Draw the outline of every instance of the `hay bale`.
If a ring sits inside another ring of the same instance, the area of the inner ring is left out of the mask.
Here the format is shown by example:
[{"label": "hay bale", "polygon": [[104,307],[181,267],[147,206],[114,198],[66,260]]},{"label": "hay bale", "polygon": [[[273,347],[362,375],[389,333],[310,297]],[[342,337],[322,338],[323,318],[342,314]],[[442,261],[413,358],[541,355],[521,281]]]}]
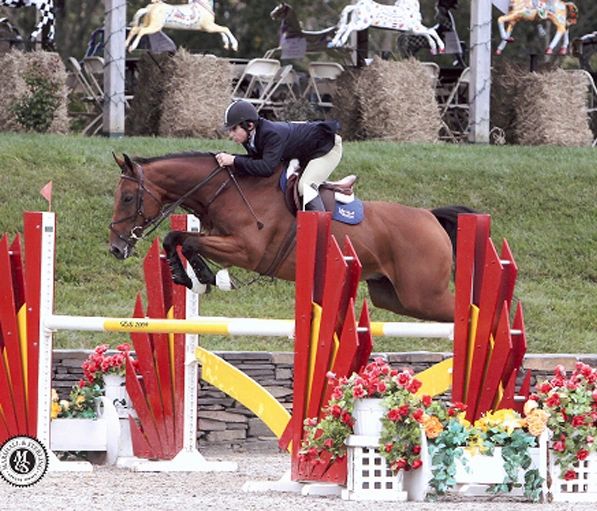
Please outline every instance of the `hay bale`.
[{"label": "hay bale", "polygon": [[69,117],[67,112],[68,90],[66,85],[67,75],[63,62],[57,53],[41,51],[25,53],[15,50],[0,56],[0,68],[4,74],[0,82],[0,125],[3,131],[25,132],[30,131],[40,131],[52,133],[66,133],[69,129]]},{"label": "hay bale", "polygon": [[538,73],[525,73],[512,67],[508,74],[500,77],[500,88],[507,89],[512,100],[509,121],[494,119],[494,125],[498,122],[507,122],[507,139],[523,145],[554,145],[575,147],[591,145],[592,136],[586,111],[587,101],[587,86],[582,76],[559,69]]},{"label": "hay bale", "polygon": [[126,133],[132,135],[149,135],[158,136],[165,88],[174,66],[173,59],[169,54],[165,53],[152,55],[144,52],[137,65],[137,84],[134,97],[131,103],[131,107],[126,119]]},{"label": "hay bale", "polygon": [[343,73],[338,84],[338,92],[334,100],[335,109],[343,126],[343,136],[348,139],[365,139],[374,138],[398,141],[419,142],[437,142],[441,122],[432,77],[419,61],[412,59],[396,62],[384,61],[376,57],[371,65],[360,70]]},{"label": "hay bale", "polygon": [[219,138],[221,134],[219,129],[223,123],[223,116],[231,98],[232,67],[228,61],[207,55],[192,55],[185,51],[178,51],[172,59],[172,73],[165,88],[159,130],[160,136]]}]

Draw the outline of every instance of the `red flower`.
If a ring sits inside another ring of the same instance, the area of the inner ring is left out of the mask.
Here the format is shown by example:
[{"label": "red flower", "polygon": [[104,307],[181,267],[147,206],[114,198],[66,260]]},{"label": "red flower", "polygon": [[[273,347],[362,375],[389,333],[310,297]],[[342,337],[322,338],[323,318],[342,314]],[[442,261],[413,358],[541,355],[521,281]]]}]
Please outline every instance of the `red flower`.
[{"label": "red flower", "polygon": [[330,410],[331,415],[336,418],[340,418],[342,414],[343,410],[342,409],[339,405],[333,405],[331,409]]},{"label": "red flower", "polygon": [[326,439],[325,439],[323,444],[325,448],[330,449],[332,448],[334,443],[333,440],[334,439],[328,438]]},{"label": "red flower", "polygon": [[550,383],[547,381],[540,385],[539,390],[540,392],[544,393],[548,393],[551,389],[552,387]]},{"label": "red flower", "polygon": [[341,421],[345,424],[349,426],[353,426],[354,420],[352,416],[348,411],[344,410],[342,413],[341,417]]},{"label": "red flower", "polygon": [[560,405],[560,397],[558,393],[553,393],[546,401],[546,405],[550,407],[556,407]]},{"label": "red flower", "polygon": [[589,451],[585,449],[580,449],[576,454],[576,458],[580,461],[584,460],[588,457],[589,453]]},{"label": "red flower", "polygon": [[401,419],[402,415],[397,407],[392,409],[387,412],[387,417],[390,421],[397,422]]},{"label": "red flower", "polygon": [[565,441],[563,440],[559,440],[561,441],[558,441],[553,444],[553,448],[555,451],[562,452],[565,450]]},{"label": "red flower", "polygon": [[412,414],[413,419],[417,421],[417,422],[421,422],[422,419],[424,415],[424,413],[423,409],[419,408],[420,409],[416,409]]},{"label": "red flower", "polygon": [[431,396],[427,395],[422,396],[422,400],[423,406],[427,408],[427,407],[431,406],[432,402],[433,401]]},{"label": "red flower", "polygon": [[385,444],[384,448],[387,453],[391,452],[393,448],[393,444],[392,443],[389,443]]},{"label": "red flower", "polygon": [[583,425],[585,421],[585,417],[582,415],[576,415],[578,416],[574,416],[572,420],[572,426],[576,427],[581,426]]},{"label": "red flower", "polygon": [[[413,445],[412,452],[415,454],[419,454],[421,451],[421,446],[419,445],[415,445],[414,447]],[[413,466],[413,468],[417,468],[415,467]]]},{"label": "red flower", "polygon": [[414,394],[415,393],[419,390],[422,385],[421,381],[413,378],[407,388],[408,391]]},{"label": "red flower", "polygon": [[409,405],[405,404],[405,405],[400,406],[398,410],[401,416],[407,416],[409,413],[410,409]]},{"label": "red flower", "polygon": [[577,475],[575,471],[573,470],[567,470],[564,475],[564,480],[568,480],[566,481],[572,480],[577,478]]},{"label": "red flower", "polygon": [[416,458],[411,464],[411,468],[413,469],[417,469],[422,466],[422,461],[420,458]]}]

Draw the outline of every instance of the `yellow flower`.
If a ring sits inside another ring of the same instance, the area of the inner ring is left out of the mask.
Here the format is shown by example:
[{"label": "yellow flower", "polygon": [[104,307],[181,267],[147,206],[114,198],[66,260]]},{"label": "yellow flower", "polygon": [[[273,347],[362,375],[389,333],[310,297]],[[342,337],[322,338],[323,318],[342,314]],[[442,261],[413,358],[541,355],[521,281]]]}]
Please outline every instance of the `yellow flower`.
[{"label": "yellow flower", "polygon": [[536,400],[535,400],[529,399],[531,400],[526,401],[523,408],[523,412],[525,416],[527,416],[535,409],[539,406]]},{"label": "yellow flower", "polygon": [[469,440],[466,448],[464,449],[472,456],[479,454],[483,454],[486,449],[484,446],[482,438],[478,436],[472,436]]},{"label": "yellow flower", "polygon": [[508,409],[503,409],[490,413],[486,414],[475,422],[475,427],[484,432],[492,428],[498,428],[504,430],[510,435],[514,429],[523,427],[524,421],[514,410]]},{"label": "yellow flower", "polygon": [[51,419],[56,419],[61,411],[61,407],[59,403],[55,401],[52,401],[51,408]]},{"label": "yellow flower", "polygon": [[85,397],[82,395],[80,395],[76,397],[75,402],[75,406],[80,407],[85,403]]},{"label": "yellow flower", "polygon": [[528,415],[526,420],[529,433],[535,436],[540,436],[546,428],[549,415],[545,410],[536,408],[535,407]]}]

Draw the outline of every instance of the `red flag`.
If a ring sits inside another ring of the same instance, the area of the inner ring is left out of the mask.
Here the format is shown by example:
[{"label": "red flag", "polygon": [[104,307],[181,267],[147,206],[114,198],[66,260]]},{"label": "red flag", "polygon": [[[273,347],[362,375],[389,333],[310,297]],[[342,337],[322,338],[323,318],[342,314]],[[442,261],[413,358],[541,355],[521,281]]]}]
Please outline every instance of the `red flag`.
[{"label": "red flag", "polygon": [[45,185],[44,185],[40,191],[40,194],[48,201],[49,207],[49,211],[51,211],[52,193],[52,181],[50,181]]}]

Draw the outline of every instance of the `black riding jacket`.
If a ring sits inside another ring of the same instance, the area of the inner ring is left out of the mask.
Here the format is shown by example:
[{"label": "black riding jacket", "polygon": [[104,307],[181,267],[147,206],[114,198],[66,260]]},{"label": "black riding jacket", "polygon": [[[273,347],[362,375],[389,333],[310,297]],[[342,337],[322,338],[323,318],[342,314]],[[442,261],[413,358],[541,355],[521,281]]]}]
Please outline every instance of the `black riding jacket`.
[{"label": "black riding jacket", "polygon": [[303,167],[312,159],[325,155],[331,150],[335,142],[334,136],[338,126],[336,121],[313,122],[273,122],[260,117],[256,124],[256,131],[254,139],[254,148],[247,142],[243,144],[248,154],[244,155],[235,155],[235,168],[241,173],[262,177],[267,177],[272,175],[279,164],[294,159],[298,159]]}]

